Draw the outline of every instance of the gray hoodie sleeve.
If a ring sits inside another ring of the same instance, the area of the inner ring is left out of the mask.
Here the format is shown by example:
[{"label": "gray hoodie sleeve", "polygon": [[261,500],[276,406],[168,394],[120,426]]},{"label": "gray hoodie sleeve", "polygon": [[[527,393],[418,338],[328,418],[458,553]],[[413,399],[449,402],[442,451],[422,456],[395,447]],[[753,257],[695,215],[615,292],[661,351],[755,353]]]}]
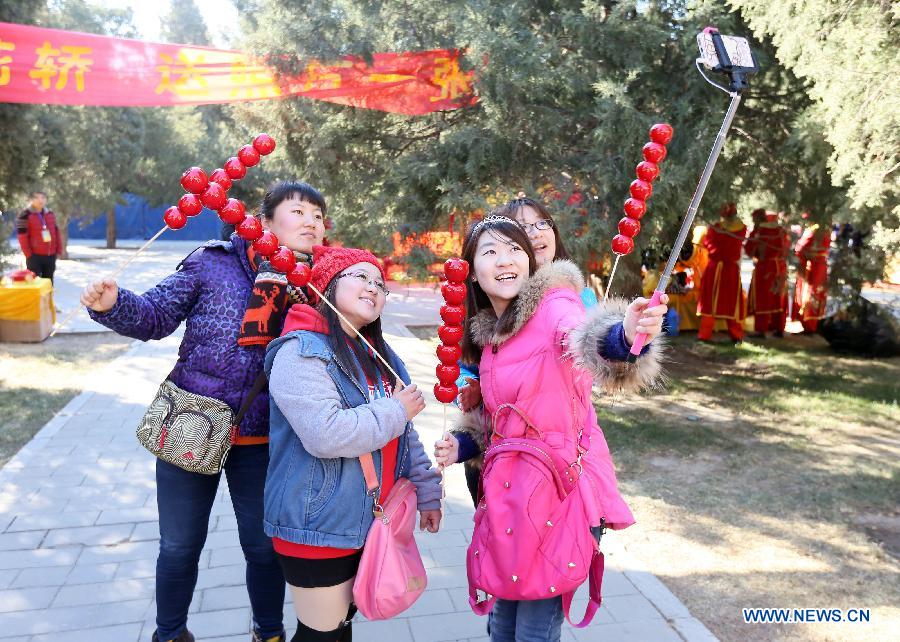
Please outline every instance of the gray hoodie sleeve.
[{"label": "gray hoodie sleeve", "polygon": [[269,394],[309,453],[318,458],[356,457],[379,449],[403,433],[407,422],[405,410],[397,399],[383,398],[352,408],[344,409],[336,386],[327,371],[325,362],[318,358],[299,356],[291,340],[279,350],[274,359],[269,377]]},{"label": "gray hoodie sleeve", "polygon": [[432,462],[426,453],[417,431],[411,426],[408,433],[409,445],[409,471],[407,476],[416,488],[417,500],[417,506],[420,511],[440,509],[442,490],[440,483],[441,479],[436,468],[432,468]]}]

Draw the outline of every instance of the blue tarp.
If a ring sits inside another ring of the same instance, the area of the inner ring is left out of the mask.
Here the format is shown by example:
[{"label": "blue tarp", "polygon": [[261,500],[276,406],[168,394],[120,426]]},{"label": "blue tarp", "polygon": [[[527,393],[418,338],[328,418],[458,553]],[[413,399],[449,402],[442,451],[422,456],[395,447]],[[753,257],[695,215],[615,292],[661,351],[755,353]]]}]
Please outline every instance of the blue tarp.
[{"label": "blue tarp", "polygon": [[[125,204],[115,206],[116,226],[116,238],[121,239],[149,239],[164,225],[163,214],[168,207],[151,207],[142,197],[132,194],[123,194]],[[168,230],[159,238],[169,240],[204,240],[220,238],[221,222],[215,212],[205,209],[198,216],[189,218],[186,226],[179,231]],[[101,214],[91,221],[81,221],[76,218],[69,222],[69,237],[73,239],[106,239],[106,214]]]}]

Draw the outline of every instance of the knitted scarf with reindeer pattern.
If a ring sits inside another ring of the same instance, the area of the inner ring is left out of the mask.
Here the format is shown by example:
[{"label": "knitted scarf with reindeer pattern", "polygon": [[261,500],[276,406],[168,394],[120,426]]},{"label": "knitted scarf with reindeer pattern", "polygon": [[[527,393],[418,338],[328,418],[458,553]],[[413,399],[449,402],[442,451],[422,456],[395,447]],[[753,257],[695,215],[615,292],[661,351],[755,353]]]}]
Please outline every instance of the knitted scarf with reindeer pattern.
[{"label": "knitted scarf with reindeer pattern", "polygon": [[[289,284],[284,273],[276,271],[267,260],[256,253],[252,247],[248,247],[248,256],[250,264],[258,271],[243,319],[237,343],[243,346],[257,345],[264,346],[280,335],[285,309],[295,303],[308,303],[308,297],[304,291]],[[311,255],[299,252],[294,252],[298,263],[304,263],[311,266]]]}]

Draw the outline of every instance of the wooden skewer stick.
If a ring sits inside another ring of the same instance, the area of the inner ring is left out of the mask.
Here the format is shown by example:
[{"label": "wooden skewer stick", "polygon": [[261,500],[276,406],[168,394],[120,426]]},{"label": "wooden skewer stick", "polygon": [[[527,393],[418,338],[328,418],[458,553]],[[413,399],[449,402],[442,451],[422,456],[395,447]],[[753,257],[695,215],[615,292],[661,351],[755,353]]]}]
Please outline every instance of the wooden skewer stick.
[{"label": "wooden skewer stick", "polygon": [[[159,231],[142,246],[138,249],[136,253],[126,261],[110,275],[106,278],[114,278],[123,272],[125,268],[129,265],[169,228],[165,224]],[[69,312],[65,318],[57,324],[49,336],[52,338],[58,331],[68,323],[82,310],[82,306],[79,304]]]},{"label": "wooden skewer stick", "polygon": [[388,369],[403,386],[408,385],[391,366],[386,360],[339,310],[314,286],[310,283],[306,284],[321,300],[331,308],[346,325],[353,329],[355,334],[373,353]]},{"label": "wooden skewer stick", "polygon": [[609,297],[612,281],[616,271],[621,255],[617,254],[613,267],[608,280],[607,285],[604,296],[603,301],[605,303]]}]

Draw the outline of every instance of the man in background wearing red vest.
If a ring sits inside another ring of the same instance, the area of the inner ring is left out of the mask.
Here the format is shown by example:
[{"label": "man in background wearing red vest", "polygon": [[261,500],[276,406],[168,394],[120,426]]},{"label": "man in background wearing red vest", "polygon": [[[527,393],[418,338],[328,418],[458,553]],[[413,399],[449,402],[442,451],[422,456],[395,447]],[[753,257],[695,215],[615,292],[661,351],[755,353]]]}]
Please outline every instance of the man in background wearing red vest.
[{"label": "man in background wearing red vest", "polygon": [[49,278],[52,282],[56,264],[56,259],[61,250],[59,233],[54,213],[46,208],[46,194],[40,191],[33,191],[30,196],[32,204],[18,215],[16,222],[19,244],[26,258],[26,267],[40,277]]}]

